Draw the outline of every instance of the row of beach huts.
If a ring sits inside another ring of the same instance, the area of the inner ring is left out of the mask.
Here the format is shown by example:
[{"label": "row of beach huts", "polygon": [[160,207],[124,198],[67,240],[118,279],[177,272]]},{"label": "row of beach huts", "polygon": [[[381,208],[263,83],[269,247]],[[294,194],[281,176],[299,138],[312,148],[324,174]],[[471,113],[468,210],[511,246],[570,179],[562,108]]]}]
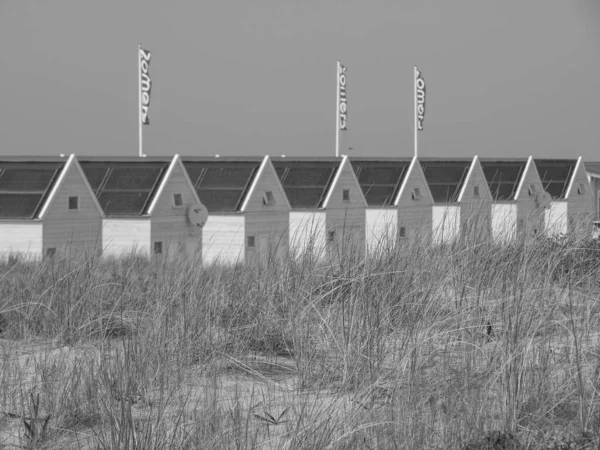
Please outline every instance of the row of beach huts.
[{"label": "row of beach huts", "polygon": [[554,235],[577,233],[592,235],[600,198],[600,164],[576,159],[493,158],[359,157],[145,157],[69,157],[0,157],[0,255],[5,258],[16,254],[37,258],[61,254],[90,254],[101,249],[104,255],[118,256],[133,252],[170,258],[179,255],[194,255],[206,263],[262,262],[307,251],[318,257],[344,255],[347,250],[364,255],[417,239],[439,245],[463,238],[508,241],[523,233]]}]

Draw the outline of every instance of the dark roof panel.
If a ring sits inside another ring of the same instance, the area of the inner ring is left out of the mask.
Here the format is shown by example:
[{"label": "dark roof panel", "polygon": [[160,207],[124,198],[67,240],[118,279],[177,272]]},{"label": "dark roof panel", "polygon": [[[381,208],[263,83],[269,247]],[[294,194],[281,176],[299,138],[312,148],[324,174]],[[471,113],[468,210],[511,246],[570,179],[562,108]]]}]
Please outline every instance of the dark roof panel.
[{"label": "dark roof panel", "polygon": [[66,161],[49,161],[45,160],[35,161],[18,161],[0,161],[0,219],[34,219],[48,196]]},{"label": "dark roof panel", "polygon": [[535,163],[544,189],[551,195],[553,199],[564,199],[571,179],[574,175],[575,167],[578,161],[574,159],[555,160],[547,159],[535,159]]},{"label": "dark roof panel", "polygon": [[193,158],[188,160],[184,159],[184,164],[193,185],[199,197],[209,212],[234,212],[239,211],[259,170],[262,160],[258,159],[245,160],[241,159],[232,159],[222,160]]},{"label": "dark roof panel", "polygon": [[43,195],[39,194],[26,193],[22,194],[12,193],[6,194],[0,193],[0,219],[33,219],[42,199]]},{"label": "dark roof panel", "polygon": [[95,158],[89,160],[87,158],[79,162],[104,211],[106,216],[127,216],[144,215],[164,176],[170,163],[166,160],[145,160],[113,159],[99,160]]},{"label": "dark roof panel", "polygon": [[527,160],[523,159],[515,160],[487,160],[481,159],[480,163],[483,169],[493,199],[497,201],[506,200],[513,200],[517,190],[520,181],[525,171]]},{"label": "dark roof panel", "polygon": [[285,158],[272,160],[275,168],[292,208],[321,208],[330,189],[336,174],[341,166],[341,160],[337,159],[313,160],[307,159]]},{"label": "dark roof panel", "polygon": [[460,192],[466,179],[472,161],[466,160],[422,160],[420,162],[435,203],[452,203],[457,201]]},{"label": "dark roof panel", "polygon": [[361,159],[359,160],[351,159],[351,162],[361,188],[369,206],[388,206],[392,205],[408,172],[411,161],[383,160],[369,160]]}]

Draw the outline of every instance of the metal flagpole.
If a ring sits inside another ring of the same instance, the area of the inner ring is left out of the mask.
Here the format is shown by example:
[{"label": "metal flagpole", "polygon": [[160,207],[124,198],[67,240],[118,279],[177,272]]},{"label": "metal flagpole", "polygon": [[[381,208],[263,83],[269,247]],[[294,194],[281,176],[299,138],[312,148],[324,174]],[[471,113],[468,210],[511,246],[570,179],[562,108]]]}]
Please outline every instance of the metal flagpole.
[{"label": "metal flagpole", "polygon": [[414,156],[417,157],[418,155],[418,134],[417,111],[417,68],[418,67],[414,66],[414,72],[413,74],[414,82],[413,92],[414,96]]},{"label": "metal flagpole", "polygon": [[137,56],[138,64],[138,116],[139,138],[139,157],[143,157],[143,139],[142,116],[142,111],[141,106],[142,102],[141,69],[141,44],[138,44]]},{"label": "metal flagpole", "polygon": [[340,73],[340,62],[338,59],[337,63],[336,76],[336,142],[335,153],[336,157],[339,157],[339,142],[340,120],[339,112],[340,106],[340,87],[339,83]]}]

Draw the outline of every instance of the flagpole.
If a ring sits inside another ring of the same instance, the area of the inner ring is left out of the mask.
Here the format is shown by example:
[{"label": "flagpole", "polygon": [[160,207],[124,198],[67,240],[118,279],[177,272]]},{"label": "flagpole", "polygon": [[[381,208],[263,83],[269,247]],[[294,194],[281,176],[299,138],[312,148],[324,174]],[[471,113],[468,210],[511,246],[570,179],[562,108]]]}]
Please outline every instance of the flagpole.
[{"label": "flagpole", "polygon": [[340,66],[340,62],[338,59],[337,63],[336,76],[336,142],[335,153],[336,157],[339,157],[339,142],[340,120],[340,115],[339,117],[340,112],[339,110],[340,106],[339,102],[340,102],[340,88],[339,84]]},{"label": "flagpole", "polygon": [[417,157],[418,155],[418,135],[417,112],[417,68],[418,67],[414,66],[413,79],[414,85],[413,89],[414,101],[414,156]]},{"label": "flagpole", "polygon": [[141,71],[141,44],[138,44],[137,56],[138,64],[138,107],[137,105],[138,111],[138,117],[139,137],[138,141],[139,145],[139,157],[143,157],[143,139],[142,116],[142,112],[141,108],[142,100]]}]

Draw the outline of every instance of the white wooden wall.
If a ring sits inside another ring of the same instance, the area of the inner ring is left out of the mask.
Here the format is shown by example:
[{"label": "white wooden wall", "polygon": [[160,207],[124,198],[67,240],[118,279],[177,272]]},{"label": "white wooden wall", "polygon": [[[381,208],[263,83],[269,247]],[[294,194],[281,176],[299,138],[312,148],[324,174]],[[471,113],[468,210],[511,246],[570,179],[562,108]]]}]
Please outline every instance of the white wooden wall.
[{"label": "white wooden wall", "polygon": [[515,238],[517,225],[517,203],[494,203],[492,206],[492,235],[494,240],[500,243],[507,242]]},{"label": "white wooden wall", "polygon": [[293,255],[298,256],[310,248],[314,250],[314,256],[320,258],[324,256],[326,238],[325,234],[326,226],[326,216],[324,211],[291,211],[289,217],[290,229],[289,233],[290,243],[290,250]]},{"label": "white wooden wall", "polygon": [[432,222],[433,244],[451,243],[459,237],[460,229],[460,205],[434,205],[432,208]]},{"label": "white wooden wall", "polygon": [[549,209],[545,210],[545,220],[546,234],[549,236],[556,236],[562,234],[566,234],[568,230],[568,203],[565,201],[552,201]]},{"label": "white wooden wall", "polygon": [[218,214],[210,215],[206,223],[203,228],[202,245],[203,263],[208,264],[217,263],[226,265],[233,264],[244,261],[245,247],[245,217],[241,214],[232,213],[219,215]]},{"label": "white wooden wall", "polygon": [[102,231],[103,239],[103,254],[109,256],[114,256],[118,257],[130,254],[133,250],[149,257],[152,253],[151,242],[151,223],[150,218],[107,218],[103,220],[103,227]]},{"label": "white wooden wall", "polygon": [[0,222],[0,257],[7,258],[10,254],[14,254],[18,253],[25,257],[35,259],[42,256],[42,248],[43,226],[41,222],[25,221],[16,221],[4,222]]},{"label": "white wooden wall", "polygon": [[398,212],[397,208],[368,208],[366,211],[366,247],[367,253],[371,254],[376,253],[382,250],[386,250],[394,245],[396,241],[398,222]]}]

